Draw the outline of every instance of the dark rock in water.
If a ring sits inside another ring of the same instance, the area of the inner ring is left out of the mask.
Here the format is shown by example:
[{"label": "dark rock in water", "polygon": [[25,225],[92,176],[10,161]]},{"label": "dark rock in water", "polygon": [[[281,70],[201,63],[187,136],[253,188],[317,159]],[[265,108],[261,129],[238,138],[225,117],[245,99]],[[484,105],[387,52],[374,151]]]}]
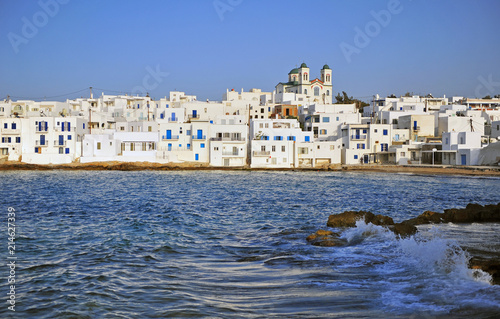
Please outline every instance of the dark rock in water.
[{"label": "dark rock in water", "polygon": [[338,246],[342,246],[346,245],[346,241],[340,238],[339,234],[331,231],[323,230],[318,230],[313,234],[309,235],[306,239],[307,241],[313,245],[318,246],[329,247]]},{"label": "dark rock in water", "polygon": [[328,227],[355,227],[356,221],[363,220],[367,223],[372,223],[372,224],[381,226],[388,225],[394,225],[394,222],[392,218],[387,216],[381,215],[374,215],[373,213],[365,211],[346,211],[342,213],[330,215],[327,224]]},{"label": "dark rock in water", "polygon": [[410,219],[404,222],[411,225],[418,225],[434,223],[439,223],[443,222],[443,215],[444,214],[435,212],[429,211],[425,211],[424,213],[415,218]]},{"label": "dark rock in water", "polygon": [[470,265],[472,269],[480,269],[488,273],[492,276],[493,281],[492,283],[496,285],[500,285],[500,262],[499,260],[495,260],[476,258],[472,258],[470,261]]},{"label": "dark rock in water", "polygon": [[402,237],[407,237],[413,235],[417,232],[417,228],[413,225],[409,223],[403,222],[404,223],[399,223],[392,225],[394,226],[389,226],[389,229],[393,231],[396,235],[398,235]]},{"label": "dark rock in water", "polygon": [[446,222],[461,223],[486,222],[500,222],[500,203],[497,205],[489,205],[483,206],[476,204],[469,204],[463,209],[452,208],[444,210],[444,213],[440,213],[427,211],[415,218],[405,221],[412,225],[419,225],[433,223],[448,223]]}]

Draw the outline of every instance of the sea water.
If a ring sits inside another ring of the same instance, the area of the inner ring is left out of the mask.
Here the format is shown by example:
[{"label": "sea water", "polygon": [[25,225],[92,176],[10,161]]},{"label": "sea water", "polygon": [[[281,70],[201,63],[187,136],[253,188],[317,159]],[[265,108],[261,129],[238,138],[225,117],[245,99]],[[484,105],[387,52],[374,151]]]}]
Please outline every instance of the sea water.
[{"label": "sea water", "polygon": [[[0,250],[1,263],[0,274],[0,318],[271,318],[494,318],[500,316],[500,286],[492,285],[489,274],[467,267],[471,253],[481,252],[500,259],[500,224],[453,224],[420,226],[419,235],[402,239],[382,227],[358,222],[355,228],[335,229],[348,244],[343,247],[318,247],[309,245],[304,238],[319,229],[325,229],[328,215],[349,210],[364,210],[391,216],[396,222],[415,217],[427,210],[441,212],[447,208],[464,208],[468,203],[493,204],[500,202],[500,179],[396,174],[332,172],[178,171],[142,171],[138,172],[102,171],[18,171],[0,173],[2,221],[1,230],[5,248]],[[15,313],[9,307],[7,220],[9,207],[16,211],[15,252]]]}]

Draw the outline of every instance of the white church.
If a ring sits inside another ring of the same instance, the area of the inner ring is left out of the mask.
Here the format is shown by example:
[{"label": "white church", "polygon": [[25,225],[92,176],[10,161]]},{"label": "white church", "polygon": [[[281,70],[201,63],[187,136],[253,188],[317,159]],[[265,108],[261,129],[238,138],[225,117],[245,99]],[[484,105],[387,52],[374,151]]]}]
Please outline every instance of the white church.
[{"label": "white church", "polygon": [[276,102],[279,103],[284,103],[291,100],[313,102],[323,104],[332,104],[332,97],[333,93],[332,88],[332,69],[326,64],[324,65],[320,72],[321,79],[316,78],[310,81],[310,70],[305,63],[302,63],[300,67],[291,70],[288,75],[288,82],[281,82],[277,84],[275,92],[277,97]]}]

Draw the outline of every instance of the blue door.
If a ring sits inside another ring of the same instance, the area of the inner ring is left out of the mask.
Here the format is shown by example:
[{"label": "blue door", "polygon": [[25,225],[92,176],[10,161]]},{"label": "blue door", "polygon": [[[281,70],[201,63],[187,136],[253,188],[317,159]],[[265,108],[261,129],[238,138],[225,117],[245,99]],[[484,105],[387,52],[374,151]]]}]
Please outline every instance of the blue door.
[{"label": "blue door", "polygon": [[173,139],[172,138],[171,130],[167,130],[166,133],[166,139],[171,140],[169,139]]},{"label": "blue door", "polygon": [[195,161],[198,161],[199,159],[199,154],[195,154]]},{"label": "blue door", "polygon": [[413,122],[414,130],[417,130],[417,121],[415,121]]},{"label": "blue door", "polygon": [[172,145],[170,142],[168,145],[168,151],[171,151],[172,149]]},{"label": "blue door", "polygon": [[59,135],[59,145],[64,145],[64,136],[63,135]]},{"label": "blue door", "polygon": [[192,110],[192,116],[193,118],[197,118],[197,110]]},{"label": "blue door", "polygon": [[466,161],[467,163],[466,158],[466,154],[462,154],[461,157],[461,165],[466,165]]},{"label": "blue door", "polygon": [[40,138],[40,145],[45,145],[45,135],[41,135]]},{"label": "blue door", "polygon": [[174,121],[176,120],[175,113],[172,113],[172,114],[171,118],[173,122]]},{"label": "blue door", "polygon": [[203,134],[202,130],[197,130],[197,139],[203,139]]}]

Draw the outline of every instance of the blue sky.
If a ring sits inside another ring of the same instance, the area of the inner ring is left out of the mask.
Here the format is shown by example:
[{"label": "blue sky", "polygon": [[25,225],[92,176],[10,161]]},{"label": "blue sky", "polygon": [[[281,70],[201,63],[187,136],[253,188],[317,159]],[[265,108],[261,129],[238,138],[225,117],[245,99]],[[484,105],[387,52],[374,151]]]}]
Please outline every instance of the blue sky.
[{"label": "blue sky", "polygon": [[198,96],[199,100],[220,100],[226,89],[258,88],[271,92],[279,81],[286,81],[289,70],[305,62],[310,67],[312,77],[319,77],[319,71],[326,62],[333,70],[334,92],[346,91],[350,95],[366,100],[373,95],[403,94],[409,91],[418,94],[475,96],[500,94],[500,0],[469,1],[423,1],[399,0],[370,1],[220,0],[145,1],[48,0],[32,1],[0,0],[0,97],[28,98],[60,100],[88,95],[87,87],[105,89],[106,93],[123,92],[149,92],[152,97],[159,98],[176,89]]}]

